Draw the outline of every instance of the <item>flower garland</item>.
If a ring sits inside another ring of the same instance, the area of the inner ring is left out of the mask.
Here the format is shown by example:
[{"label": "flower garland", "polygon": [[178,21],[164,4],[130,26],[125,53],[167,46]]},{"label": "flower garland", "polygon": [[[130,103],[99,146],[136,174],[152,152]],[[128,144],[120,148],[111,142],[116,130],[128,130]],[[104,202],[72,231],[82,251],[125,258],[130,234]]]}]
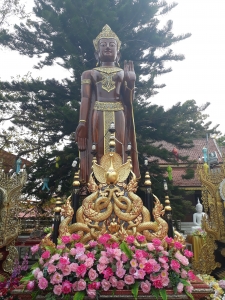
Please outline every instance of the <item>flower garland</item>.
[{"label": "flower garland", "polygon": [[214,289],[214,294],[211,294],[210,297],[211,299],[216,300],[225,300],[225,279],[223,280],[218,280],[218,281],[212,276],[205,274],[203,275],[198,275],[198,277],[212,288]]},{"label": "flower garland", "polygon": [[[168,244],[166,250],[162,245],[162,241],[158,239],[153,239],[151,243],[146,243],[145,237],[140,235],[139,237],[129,236],[120,245],[111,240],[111,234],[105,234],[99,237],[97,241],[90,241],[87,246],[79,242],[80,237],[77,233],[70,236],[64,236],[60,239],[56,248],[45,246],[42,250],[42,254],[37,263],[32,267],[32,271],[26,276],[22,280],[28,290],[33,290],[32,299],[36,299],[37,295],[45,290],[46,299],[55,299],[60,296],[64,299],[69,299],[70,295],[74,295],[74,300],[82,300],[86,294],[90,299],[95,299],[101,291],[115,290],[130,290],[136,299],[139,290],[147,294],[151,294],[157,297],[161,296],[163,300],[167,299],[166,288],[172,288],[175,294],[185,292],[189,297],[193,299],[191,294],[193,287],[189,281],[196,277],[189,267],[189,258],[193,256],[192,252],[187,250],[183,250],[183,245],[175,241],[171,238],[166,237],[165,242]],[[41,245],[36,245],[31,248],[33,253],[39,251]],[[136,237],[139,242],[138,246],[134,244]]]},{"label": "flower garland", "polygon": [[205,238],[207,234],[205,230],[204,232],[204,230],[200,228],[195,230],[192,232],[193,237],[194,236],[200,236],[204,238]]}]

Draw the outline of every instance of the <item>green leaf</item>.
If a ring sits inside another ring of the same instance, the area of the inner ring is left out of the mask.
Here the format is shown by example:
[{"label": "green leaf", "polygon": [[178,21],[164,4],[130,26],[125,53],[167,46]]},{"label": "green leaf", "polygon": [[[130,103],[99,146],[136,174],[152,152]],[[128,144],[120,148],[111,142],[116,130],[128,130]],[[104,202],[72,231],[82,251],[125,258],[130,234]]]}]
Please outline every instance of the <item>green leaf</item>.
[{"label": "green leaf", "polygon": [[27,282],[34,279],[34,275],[31,273],[29,273],[29,274],[23,277],[21,277],[23,278],[19,281],[23,283],[26,282]]},{"label": "green leaf", "polygon": [[191,294],[186,291],[185,290],[186,295],[193,300],[194,300],[193,296],[191,295],[193,294]]},{"label": "green leaf", "polygon": [[56,300],[55,294],[54,296],[51,292],[49,293],[45,296],[45,299],[47,300]]},{"label": "green leaf", "polygon": [[163,300],[167,300],[167,294],[165,289],[160,289],[159,291],[160,295]]},{"label": "green leaf", "polygon": [[54,248],[50,246],[45,246],[45,249],[50,251],[51,254],[55,253],[55,248]]},{"label": "green leaf", "polygon": [[31,270],[33,270],[39,267],[39,263],[37,262],[31,266]]},{"label": "green leaf", "polygon": [[35,290],[37,291],[33,291],[31,294],[32,298],[32,300],[35,300],[38,294],[39,294],[39,290]]},{"label": "green leaf", "polygon": [[83,300],[85,295],[85,291],[77,291],[74,296],[73,299],[74,300]]},{"label": "green leaf", "polygon": [[126,242],[123,241],[120,245],[120,249],[126,254],[129,259],[132,259],[133,253],[128,246]]},{"label": "green leaf", "polygon": [[191,284],[189,283],[185,280],[181,278],[180,281],[184,286],[189,286]]},{"label": "green leaf", "polygon": [[137,299],[139,287],[139,283],[136,281],[132,286],[132,287],[131,291],[135,299]]},{"label": "green leaf", "polygon": [[159,296],[159,290],[154,288],[151,289],[151,294],[156,297],[157,300]]}]

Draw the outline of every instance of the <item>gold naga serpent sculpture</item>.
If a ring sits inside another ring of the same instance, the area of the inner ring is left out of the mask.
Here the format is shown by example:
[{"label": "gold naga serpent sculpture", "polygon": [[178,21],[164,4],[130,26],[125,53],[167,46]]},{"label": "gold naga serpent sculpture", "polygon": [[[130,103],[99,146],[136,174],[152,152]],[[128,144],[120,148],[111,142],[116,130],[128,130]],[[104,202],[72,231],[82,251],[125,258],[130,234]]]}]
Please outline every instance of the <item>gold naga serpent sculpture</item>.
[{"label": "gold naga serpent sculpture", "polygon": [[[85,244],[89,241],[98,239],[99,236],[105,233],[109,233],[113,241],[120,241],[124,239],[129,235],[137,236],[142,235],[146,236],[146,241],[149,242],[156,237],[162,240],[167,236],[168,228],[168,223],[161,217],[164,213],[163,207],[158,198],[154,196],[155,205],[153,210],[154,222],[150,221],[150,214],[147,208],[143,204],[141,198],[135,194],[137,187],[137,181],[135,176],[131,169],[131,162],[129,158],[126,163],[122,164],[122,158],[116,153],[112,152],[104,155],[101,160],[100,165],[93,161],[93,172],[90,176],[88,187],[91,194],[84,199],[81,207],[77,210],[76,215],[77,223],[70,225],[73,213],[70,204],[70,196],[67,200],[65,205],[63,206],[65,218],[60,225],[59,232],[59,237],[65,235],[69,235],[73,233],[78,233],[81,237],[80,242]],[[127,185],[124,183],[130,175]],[[134,243],[139,244],[137,240]]]}]

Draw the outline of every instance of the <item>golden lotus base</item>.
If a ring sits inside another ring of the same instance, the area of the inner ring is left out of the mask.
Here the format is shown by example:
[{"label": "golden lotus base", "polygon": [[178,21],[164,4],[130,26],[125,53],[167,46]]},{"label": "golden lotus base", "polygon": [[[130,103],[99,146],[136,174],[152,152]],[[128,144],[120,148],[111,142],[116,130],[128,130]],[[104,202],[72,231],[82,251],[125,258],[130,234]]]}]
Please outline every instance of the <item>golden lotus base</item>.
[{"label": "golden lotus base", "polygon": [[[207,285],[201,281],[197,280],[191,284],[194,286],[194,290],[192,291],[192,295],[195,300],[202,300],[209,299],[209,295],[213,293],[213,290]],[[134,300],[133,296],[129,290],[124,290],[120,291],[115,291],[113,296],[113,291],[102,292],[99,298],[103,300],[108,299],[115,299]],[[18,296],[19,300],[30,300],[31,298],[31,292],[29,291],[22,291],[22,289],[17,289],[12,292],[12,294]],[[173,291],[168,289],[167,292],[167,298],[171,300],[176,299],[182,300],[185,299],[191,299],[185,294],[174,294]],[[145,294],[141,291],[139,291],[138,299],[142,299],[151,300],[156,299],[155,297],[151,295]],[[44,295],[40,295],[35,299],[40,300],[46,299]],[[90,299],[87,297],[85,297],[85,300],[86,300]],[[74,298],[71,294],[71,300]],[[61,299],[60,297],[56,299]],[[160,296],[159,299],[161,299]]]}]

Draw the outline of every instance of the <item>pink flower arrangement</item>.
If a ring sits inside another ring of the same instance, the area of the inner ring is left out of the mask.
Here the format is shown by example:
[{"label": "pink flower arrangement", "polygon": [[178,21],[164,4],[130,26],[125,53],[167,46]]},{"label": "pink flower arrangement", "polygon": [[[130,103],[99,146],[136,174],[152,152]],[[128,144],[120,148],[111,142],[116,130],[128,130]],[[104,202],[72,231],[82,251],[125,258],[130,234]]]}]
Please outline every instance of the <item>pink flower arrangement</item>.
[{"label": "pink flower arrangement", "polygon": [[[183,245],[167,237],[163,243],[158,239],[153,239],[151,243],[147,243],[144,236],[139,235],[139,237],[129,236],[120,245],[112,241],[110,234],[105,234],[99,237],[97,241],[90,241],[88,247],[79,242],[80,238],[78,234],[74,234],[69,237],[64,235],[59,241],[59,245],[55,248],[47,247],[43,250],[39,263],[35,265],[29,275],[24,278],[29,278],[27,289],[35,289],[39,293],[46,291],[55,297],[70,294],[75,295],[73,299],[82,299],[85,295],[94,300],[101,291],[130,289],[136,298],[139,290],[146,294],[160,295],[165,300],[166,288],[173,288],[175,293],[186,292],[191,298],[190,294],[193,288],[190,282],[195,276],[189,267],[189,263],[188,258],[192,257],[192,252],[183,249]],[[134,244],[136,239],[141,243],[145,242],[143,245],[137,246]],[[40,248],[36,246],[33,251],[37,252]]]}]

